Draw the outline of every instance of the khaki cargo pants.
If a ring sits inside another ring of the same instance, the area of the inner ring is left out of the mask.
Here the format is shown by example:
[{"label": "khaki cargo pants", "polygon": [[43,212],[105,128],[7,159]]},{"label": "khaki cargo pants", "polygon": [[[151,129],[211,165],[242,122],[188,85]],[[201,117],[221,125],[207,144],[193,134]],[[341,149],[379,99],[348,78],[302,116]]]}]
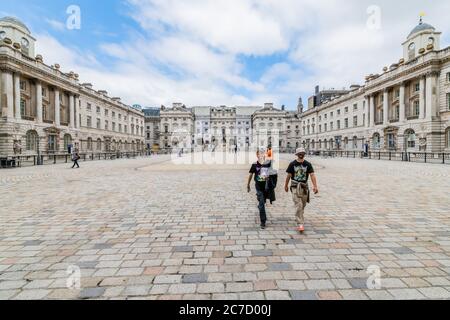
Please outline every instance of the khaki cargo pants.
[{"label": "khaki cargo pants", "polygon": [[304,225],[305,221],[304,218],[304,210],[309,200],[309,191],[307,187],[303,186],[303,188],[299,183],[298,187],[294,186],[291,186],[291,191],[294,203],[296,210],[296,220],[297,224],[302,225]]}]

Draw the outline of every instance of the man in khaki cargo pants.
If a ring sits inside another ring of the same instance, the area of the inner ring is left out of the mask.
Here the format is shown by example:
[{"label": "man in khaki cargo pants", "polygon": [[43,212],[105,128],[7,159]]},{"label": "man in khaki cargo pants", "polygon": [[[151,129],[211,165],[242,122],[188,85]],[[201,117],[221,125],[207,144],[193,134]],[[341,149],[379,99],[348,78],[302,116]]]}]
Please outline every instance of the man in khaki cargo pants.
[{"label": "man in khaki cargo pants", "polygon": [[[296,207],[296,219],[298,226],[297,230],[301,233],[305,232],[304,223],[304,210],[309,200],[309,193],[308,180],[310,175],[312,181],[314,194],[318,193],[317,181],[312,164],[305,160],[306,152],[304,148],[297,148],[295,155],[297,159],[291,162],[286,172],[288,175],[285,184],[285,191],[287,192],[291,191],[294,203]],[[289,182],[291,182],[291,186],[289,189]]]}]

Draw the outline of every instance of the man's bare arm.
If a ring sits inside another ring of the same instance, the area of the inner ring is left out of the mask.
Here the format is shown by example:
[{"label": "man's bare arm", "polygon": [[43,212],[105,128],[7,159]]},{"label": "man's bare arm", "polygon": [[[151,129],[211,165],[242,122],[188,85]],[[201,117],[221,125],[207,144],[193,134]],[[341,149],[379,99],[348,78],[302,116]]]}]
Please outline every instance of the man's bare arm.
[{"label": "man's bare arm", "polygon": [[247,189],[249,193],[250,191],[250,186],[253,176],[253,174],[250,174],[248,178]]},{"label": "man's bare arm", "polygon": [[286,178],[285,185],[285,191],[288,192],[289,192],[289,183],[292,177],[292,174],[288,174]]},{"label": "man's bare arm", "polygon": [[311,178],[313,186],[313,191],[316,195],[319,191],[318,189],[317,178],[316,176],[313,172],[311,175]]}]

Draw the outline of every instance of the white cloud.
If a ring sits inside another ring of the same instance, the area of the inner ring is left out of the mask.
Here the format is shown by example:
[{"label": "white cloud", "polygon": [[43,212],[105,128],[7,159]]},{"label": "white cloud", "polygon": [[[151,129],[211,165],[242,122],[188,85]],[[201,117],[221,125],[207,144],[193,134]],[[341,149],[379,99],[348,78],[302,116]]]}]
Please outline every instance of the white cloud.
[{"label": "white cloud", "polygon": [[[428,14],[425,19],[443,33],[443,46],[450,42],[450,24],[446,12],[450,12],[450,2],[446,0],[436,0],[425,5],[422,0],[400,1],[379,0],[377,4],[381,10],[381,30],[369,30],[366,24],[368,17],[367,8],[374,3],[368,0],[334,0],[322,1],[307,0],[127,0],[132,9],[130,14],[140,25],[144,32],[136,32],[123,38],[123,43],[100,43],[101,53],[109,55],[113,63],[106,66],[97,61],[93,53],[65,47],[47,35],[39,35],[40,49],[46,59],[78,72],[83,80],[91,82],[115,95],[120,95],[129,103],[139,103],[145,105],[169,104],[174,101],[180,101],[188,105],[235,104],[260,104],[271,101],[295,108],[299,95],[306,99],[316,85],[339,88],[364,81],[364,75],[380,72],[383,67],[398,61],[402,54],[401,43],[417,23],[419,12],[424,11]],[[255,81],[245,74],[245,62],[247,58],[269,56],[273,54],[284,54],[287,58],[268,67],[262,76]]]},{"label": "white cloud", "polygon": [[54,29],[58,31],[64,31],[66,27],[66,25],[62,22],[55,20],[49,19],[45,19],[46,22]]}]

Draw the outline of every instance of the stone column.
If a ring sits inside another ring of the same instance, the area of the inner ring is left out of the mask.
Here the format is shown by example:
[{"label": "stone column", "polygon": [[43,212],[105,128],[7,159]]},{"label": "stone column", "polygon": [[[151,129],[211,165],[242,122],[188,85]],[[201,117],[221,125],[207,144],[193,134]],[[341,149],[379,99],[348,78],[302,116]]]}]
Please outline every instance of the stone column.
[{"label": "stone column", "polygon": [[75,124],[76,128],[80,128],[81,124],[80,123],[80,112],[79,97],[77,96],[74,97],[75,111]]},{"label": "stone column", "polygon": [[374,127],[375,125],[375,118],[374,101],[374,96],[373,94],[369,96],[369,112],[370,122],[369,127]]},{"label": "stone column", "polygon": [[420,83],[419,108],[420,109],[419,114],[419,119],[424,119],[425,117],[425,78],[421,76]]},{"label": "stone column", "polygon": [[389,98],[388,89],[385,89],[383,93],[383,123],[384,125],[388,125],[389,123]]},{"label": "stone column", "polygon": [[42,123],[43,121],[43,112],[42,93],[42,85],[40,81],[37,81],[36,84],[36,111],[37,115],[36,117],[37,123]]},{"label": "stone column", "polygon": [[75,100],[74,95],[70,93],[69,98],[69,128],[72,128],[72,130],[75,126]]},{"label": "stone column", "polygon": [[1,76],[2,77],[1,86],[1,93],[2,107],[7,109],[6,110],[6,116],[9,120],[14,118],[14,109],[13,80],[13,76],[11,72],[5,71],[4,71]]},{"label": "stone column", "polygon": [[55,88],[55,101],[54,105],[55,111],[55,126],[58,127],[60,126],[60,93],[59,89]]},{"label": "stone column", "polygon": [[405,85],[403,82],[400,87],[399,107],[399,113],[400,113],[399,117],[399,121],[400,123],[405,121]]},{"label": "stone column", "polygon": [[370,96],[366,96],[365,98],[365,102],[367,109],[366,107],[365,114],[365,125],[366,127],[370,127]]},{"label": "stone column", "polygon": [[14,75],[14,100],[15,118],[18,120],[22,119],[21,118],[21,108],[20,106],[21,102],[21,98],[20,79],[20,74],[16,73]]},{"label": "stone column", "polygon": [[433,92],[433,89],[436,90],[436,75],[435,75],[431,73],[427,75],[426,82],[426,104],[425,102],[426,108],[426,114],[425,116],[427,120],[431,121],[433,116],[436,116],[437,101],[436,100],[436,92]]}]

